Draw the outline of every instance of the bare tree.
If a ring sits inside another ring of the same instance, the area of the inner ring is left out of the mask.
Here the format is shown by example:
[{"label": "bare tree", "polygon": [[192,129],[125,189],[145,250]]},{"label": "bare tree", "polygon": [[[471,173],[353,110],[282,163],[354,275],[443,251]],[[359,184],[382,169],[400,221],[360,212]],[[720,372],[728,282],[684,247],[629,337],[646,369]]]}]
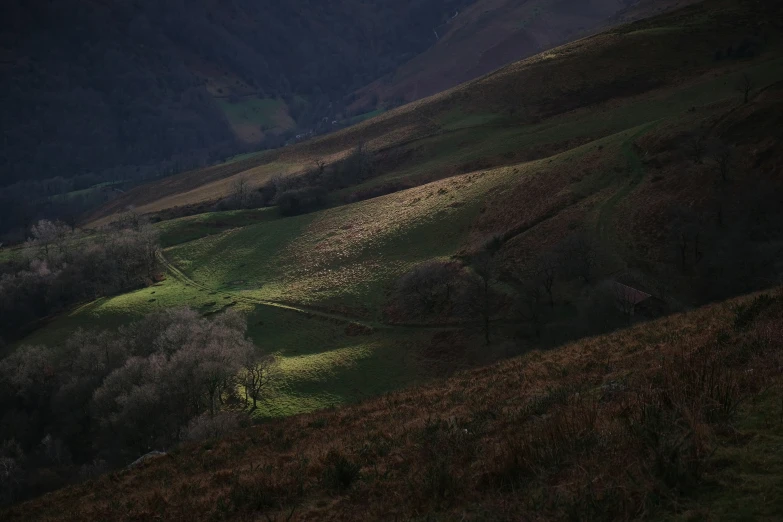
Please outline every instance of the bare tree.
[{"label": "bare tree", "polygon": [[322,176],[325,170],[326,166],[326,162],[320,158],[316,158],[313,162],[315,166],[318,177]]},{"label": "bare tree", "polygon": [[32,410],[40,408],[45,412],[48,407],[49,400],[56,384],[57,370],[51,359],[51,352],[42,346],[24,346],[16,350],[8,357],[0,362],[0,381],[15,397],[22,404]]},{"label": "bare tree", "polygon": [[706,148],[706,140],[704,134],[698,132],[693,134],[688,143],[690,155],[694,163],[698,164],[702,164],[704,155]]},{"label": "bare tree", "polygon": [[719,140],[714,143],[712,155],[716,163],[718,176],[717,182],[718,188],[717,187],[718,196],[716,204],[716,220],[719,227],[724,227],[724,202],[727,197],[728,184],[730,172],[733,166],[734,158],[734,152],[728,143]]},{"label": "bare tree", "polygon": [[550,308],[554,308],[554,303],[553,288],[556,281],[556,277],[561,265],[560,259],[553,251],[539,256],[536,262],[536,271],[539,279],[549,298]]},{"label": "bare tree", "polygon": [[259,357],[254,353],[250,353],[245,359],[242,369],[237,377],[238,383],[244,390],[246,403],[252,402],[251,410],[257,409],[257,403],[264,395],[272,380],[275,366],[275,359],[270,356]]},{"label": "bare tree", "polygon": [[251,190],[248,178],[244,175],[240,175],[232,181],[231,198],[234,199],[238,207],[243,209],[248,207],[251,196]]},{"label": "bare tree", "polygon": [[519,281],[518,297],[515,309],[520,318],[532,325],[537,339],[540,339],[546,316],[543,301],[545,291],[537,281],[533,280]]},{"label": "bare tree", "polygon": [[93,395],[92,408],[103,429],[104,436],[122,438],[122,445],[138,452],[146,452],[177,441],[183,436],[183,431],[190,420],[204,413],[214,416],[222,403],[223,394],[231,392],[236,383],[235,378],[255,348],[245,336],[246,326],[243,317],[232,311],[207,319],[192,313],[166,313],[169,322],[152,342],[157,348],[151,355],[131,357],[124,365],[107,376]]},{"label": "bare tree", "polygon": [[241,370],[243,362],[247,360],[255,350],[251,342],[244,337],[246,326],[243,318],[234,312],[227,312],[206,323],[199,321],[199,331],[190,342],[182,350],[191,350],[191,355],[198,360],[195,378],[195,385],[202,387],[207,398],[207,404],[210,414],[214,414],[219,402],[222,402],[222,394],[230,389],[234,383],[234,379]]},{"label": "bare tree", "polygon": [[228,412],[221,412],[213,415],[205,413],[191,420],[184,432],[184,439],[192,441],[198,441],[212,439],[225,436],[239,429],[241,426],[240,416],[234,413]]},{"label": "bare tree", "polygon": [[30,228],[31,238],[27,244],[29,254],[47,262],[49,266],[53,268],[58,265],[63,261],[69,261],[70,251],[68,243],[71,239],[73,234],[70,228],[64,224],[47,220],[41,220]]},{"label": "bare tree", "polygon": [[465,290],[462,301],[469,313],[478,315],[481,319],[482,329],[486,344],[491,344],[491,320],[496,307],[496,296],[493,290],[492,286],[496,280],[496,273],[492,253],[483,251],[471,257],[472,277],[466,278]]},{"label": "bare tree", "polygon": [[401,277],[396,284],[395,295],[398,302],[404,309],[407,314],[418,316],[427,316],[443,314],[450,315],[456,295],[456,289],[464,275],[464,270],[458,263],[434,260],[418,265]]},{"label": "bare tree", "polygon": [[[150,317],[114,332],[78,332],[68,339],[62,352],[56,353],[42,347],[22,346],[0,361],[0,408],[3,412],[2,437],[20,441],[19,452],[0,441],[0,500],[12,500],[28,473],[44,467],[73,474],[80,464],[95,462],[98,455],[112,466],[123,465],[152,450],[164,450],[183,439],[213,437],[235,429],[247,419],[243,412],[220,407],[238,387],[234,376],[246,367],[254,372],[248,386],[249,396],[256,400],[262,397],[271,377],[272,360],[252,357],[257,351],[246,337],[246,323],[241,315],[230,312],[206,318],[193,311],[171,310]],[[21,465],[22,448],[35,452],[35,458]]]},{"label": "bare tree", "polygon": [[559,244],[557,248],[557,252],[563,261],[563,267],[568,275],[582,278],[585,283],[590,283],[592,279],[594,270],[596,263],[597,253],[592,239],[583,231],[578,231],[568,237]]},{"label": "bare tree", "polygon": [[734,156],[731,147],[727,144],[721,144],[716,154],[716,159],[718,166],[721,182],[724,183],[728,182],[729,173],[733,163]]},{"label": "bare tree", "polygon": [[752,79],[746,72],[738,81],[736,85],[736,90],[743,96],[744,104],[749,103],[751,94],[755,87],[755,85]]},{"label": "bare tree", "polygon": [[683,272],[687,272],[699,264],[703,257],[703,249],[701,229],[697,215],[689,209],[677,206],[671,210],[672,218],[672,227],[671,231],[673,243],[677,253],[680,267]]},{"label": "bare tree", "polygon": [[148,222],[147,218],[137,211],[135,207],[129,206],[112,224],[113,228],[124,229],[129,229],[136,230],[140,227]]}]

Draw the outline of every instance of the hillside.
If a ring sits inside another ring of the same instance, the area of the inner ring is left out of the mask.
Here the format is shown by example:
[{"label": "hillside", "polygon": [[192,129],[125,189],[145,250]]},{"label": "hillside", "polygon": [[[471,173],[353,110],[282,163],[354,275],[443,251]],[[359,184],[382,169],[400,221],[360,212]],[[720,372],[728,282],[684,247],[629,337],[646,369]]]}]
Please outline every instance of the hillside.
[{"label": "hillside", "polygon": [[[389,111],[328,136],[177,175],[129,191],[91,217],[86,236],[97,241],[116,232],[100,227],[117,219],[151,218],[160,241],[157,261],[167,273],[140,289],[87,302],[43,322],[40,328],[8,349],[31,344],[62,358],[64,340],[80,329],[115,329],[156,312],[187,306],[205,318],[233,309],[245,314],[248,338],[280,368],[253,417],[262,425],[227,439],[179,450],[137,471],[116,474],[15,508],[16,518],[111,518],[163,512],[173,519],[198,516],[246,519],[261,516],[295,519],[424,518],[433,511],[443,519],[519,519],[532,512],[547,520],[606,511],[607,518],[716,516],[750,505],[749,517],[773,519],[780,505],[748,498],[776,499],[773,481],[756,468],[781,434],[765,420],[779,403],[778,353],[780,298],[737,297],[778,287],[783,269],[783,131],[778,123],[783,115],[783,6],[754,0],[713,0],[619,27],[539,54],[447,91]],[[93,425],[67,434],[73,439],[92,436]],[[628,466],[622,479],[610,473],[621,463]],[[62,507],[78,497],[71,512]]]},{"label": "hillside", "polygon": [[225,439],[185,446],[133,469],[120,471],[12,508],[4,513],[5,520],[144,520],[157,517],[167,520],[383,520],[408,519],[449,520],[676,519],[731,519],[776,520],[783,511],[779,478],[783,468],[779,447],[783,439],[780,420],[782,296],[725,303],[548,351],[541,351],[425,386],[395,393],[354,406],[292,418],[246,429]]},{"label": "hillside", "polygon": [[[60,2],[56,4],[4,1],[0,18],[3,85],[1,91],[3,126],[7,133],[2,150],[3,183],[104,171],[111,168],[154,164],[184,156],[224,154],[233,139],[258,142],[262,136],[248,137],[248,124],[258,133],[263,129],[288,130],[294,125],[289,112],[304,125],[326,116],[325,107],[429,45],[431,27],[447,12],[462,5],[461,1],[431,0],[424,2],[343,2],[326,7],[316,2],[237,2],[162,3],[142,1],[129,6],[121,2]],[[305,96],[296,112],[282,100]]]},{"label": "hillside", "polygon": [[[257,187],[276,174],[285,175],[309,169],[316,158],[332,162],[363,142],[379,156],[382,175],[368,183],[377,184],[383,179],[429,179],[545,157],[656,119],[657,111],[662,110],[661,117],[682,118],[681,112],[697,105],[716,110],[711,104],[737,97],[735,84],[744,71],[759,71],[758,88],[778,79],[779,64],[775,57],[779,28],[772,23],[758,20],[754,10],[748,14],[730,10],[718,21],[695,18],[707,7],[698,6],[684,18],[658,18],[651,26],[639,21],[637,30],[615,31],[570,44],[513,65],[478,80],[384,114],[350,128],[297,146],[249,157],[233,163],[182,174],[135,189],[96,214],[89,222],[132,206],[145,213],[213,203],[229,193],[232,180],[244,176]],[[716,58],[734,47],[742,47],[749,55]],[[721,31],[714,31],[712,23],[718,24]],[[764,58],[756,56],[764,48]],[[705,90],[707,98],[699,99]]]},{"label": "hillside", "polygon": [[[297,129],[324,131],[322,120],[346,122],[358,112],[346,110],[349,104],[368,112],[378,109],[378,101],[358,103],[352,93],[432,47],[437,41],[433,28],[451,27],[445,22],[468,6],[492,3],[467,0],[429,0],[422,2],[344,1],[327,6],[307,0],[296,2],[233,2],[167,3],[139,1],[128,7],[120,2],[61,2],[56,5],[4,2],[1,14],[0,67],[5,78],[0,95],[6,137],[2,146],[2,183],[103,172],[122,167],[132,176],[132,167],[167,164],[165,168],[203,164],[237,149],[239,144],[283,144],[278,135]],[[563,40],[579,28],[589,29],[617,12],[623,2],[608,2],[580,9],[582,16],[570,19],[561,15],[572,8],[562,5],[535,29],[541,35],[537,50]],[[462,47],[482,38],[477,28],[498,27],[505,13],[488,4],[479,19],[469,14],[459,21]],[[522,56],[513,53],[481,66],[457,67],[448,82],[433,88],[445,88]],[[461,55],[463,48],[448,51]]]},{"label": "hillside", "polygon": [[369,99],[413,101],[453,87],[491,72],[509,63],[531,56],[569,41],[596,33],[610,26],[657,14],[692,2],[681,0],[668,2],[658,1],[593,0],[589,2],[567,0],[514,2],[493,0],[475,3],[462,10],[446,23],[436,29],[439,37],[434,45],[387,75],[359,91],[360,99],[354,104],[360,106]]},{"label": "hillside", "polygon": [[[513,60],[624,19],[649,15],[648,0],[632,4],[633,15],[620,0],[602,0],[575,8],[567,2],[526,2],[512,14],[495,0],[345,1],[327,4],[305,0],[293,2],[205,1],[184,3],[134,2],[25,2],[13,0],[0,5],[0,120],[5,131],[0,151],[0,242],[21,242],[32,223],[43,218],[76,222],[85,214],[140,183],[218,162],[232,155],[281,146],[352,125],[416,97],[450,87]],[[530,10],[537,12],[532,27],[508,26],[509,18],[527,19]],[[490,49],[498,44],[497,35],[507,39],[500,54]],[[491,58],[474,60],[477,49]],[[413,79],[427,88],[410,90]],[[382,77],[385,91],[380,92],[376,80]],[[658,3],[663,9],[679,3]]]},{"label": "hillside", "polygon": [[[471,84],[397,110],[314,142],[175,177],[128,193],[105,212],[119,211],[129,204],[149,213],[198,212],[229,193],[238,176],[258,186],[274,175],[309,170],[314,159],[341,157],[363,139],[375,154],[373,176],[357,185],[330,192],[325,209],[292,217],[281,216],[275,208],[205,213],[158,223],[170,277],[153,288],[101,300],[56,319],[26,342],[51,344],[79,326],[121,324],[162,307],[187,305],[208,313],[232,306],[251,313],[250,336],[279,356],[288,370],[265,414],[284,415],[349,401],[364,394],[353,379],[369,379],[378,393],[466,365],[487,362],[532,343],[554,344],[605,328],[588,315],[597,283],[611,277],[658,297],[670,311],[774,285],[780,272],[780,129],[774,122],[781,109],[783,66],[779,59],[780,31],[769,22],[778,19],[769,6],[729,1],[693,8],[588,39],[514,65]],[[517,338],[527,321],[506,304],[496,318],[508,318],[491,350],[478,347],[481,334],[472,316],[459,344],[467,351],[439,362],[445,334],[404,325],[459,323],[459,318],[399,317],[393,298],[398,279],[423,262],[468,258],[489,238],[499,238],[501,247],[495,256],[499,279],[534,268],[540,256],[565,249],[576,232],[590,242],[589,275],[573,267],[561,270],[554,291],[557,307],[550,318],[539,317],[542,339]],[[755,56],[716,61],[714,52],[746,38],[755,33],[767,43]],[[715,144],[728,143],[732,150],[730,170],[722,182]],[[747,105],[735,88],[736,83],[747,72],[757,87]],[[704,158],[692,159],[693,136],[702,141]],[[371,335],[355,336],[350,324],[369,326]],[[551,78],[550,83],[519,81],[531,76]],[[510,104],[519,91],[525,104]]]}]

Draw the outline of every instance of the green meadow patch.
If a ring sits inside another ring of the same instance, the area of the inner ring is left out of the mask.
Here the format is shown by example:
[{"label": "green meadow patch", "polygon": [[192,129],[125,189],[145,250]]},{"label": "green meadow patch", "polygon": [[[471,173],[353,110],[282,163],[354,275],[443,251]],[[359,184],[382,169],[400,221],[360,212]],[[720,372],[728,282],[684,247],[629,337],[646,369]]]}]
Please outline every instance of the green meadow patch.
[{"label": "green meadow patch", "polygon": [[403,387],[417,381],[419,377],[414,361],[414,350],[425,338],[428,333],[405,329],[386,329],[354,335],[348,322],[341,322],[265,306],[256,306],[248,316],[249,333],[254,342],[266,352],[276,355],[278,363],[276,376],[265,400],[256,414],[263,417],[285,416],[347,403]]},{"label": "green meadow patch", "polygon": [[250,124],[257,125],[266,130],[276,128],[292,128],[295,124],[286,111],[285,103],[278,99],[261,99],[252,97],[233,100],[218,98],[219,105],[233,125],[243,125]]},{"label": "green meadow patch", "polygon": [[367,201],[325,210],[317,213],[261,223],[207,237],[165,250],[165,256],[193,280],[204,286],[254,298],[329,308],[333,310],[349,310],[356,314],[377,317],[391,283],[414,264],[433,258],[448,257],[457,253],[464,242],[487,194],[513,180],[518,174],[510,169],[497,169],[488,172],[465,175]]},{"label": "green meadow patch", "polygon": [[22,342],[26,344],[40,344],[56,347],[77,329],[116,328],[151,313],[187,305],[208,316],[231,307],[248,314],[248,334],[264,352],[276,356],[278,363],[278,372],[266,398],[255,413],[260,416],[284,416],[338,405],[399,388],[415,381],[418,376],[410,354],[427,333],[406,329],[356,333],[349,328],[350,322],[327,319],[298,312],[231,299],[222,294],[187,285],[171,276],[157,285],[118,296],[104,298],[77,308],[55,319]]}]

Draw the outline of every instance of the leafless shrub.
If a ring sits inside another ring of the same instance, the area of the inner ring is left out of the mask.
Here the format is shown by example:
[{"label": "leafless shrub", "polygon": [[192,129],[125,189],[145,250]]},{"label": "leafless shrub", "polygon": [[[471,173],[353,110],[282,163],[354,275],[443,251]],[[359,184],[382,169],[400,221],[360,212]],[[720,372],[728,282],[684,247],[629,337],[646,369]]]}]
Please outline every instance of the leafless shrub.
[{"label": "leafless shrub", "polygon": [[595,243],[589,235],[583,231],[578,231],[569,236],[558,245],[556,251],[560,259],[563,260],[562,269],[565,277],[580,277],[586,284],[592,281],[598,258]]},{"label": "leafless shrub", "polygon": [[743,103],[745,104],[749,103],[751,94],[755,88],[755,84],[753,80],[749,74],[745,73],[740,78],[737,82],[735,88],[743,97]]},{"label": "leafless shrub", "polygon": [[228,412],[219,412],[215,414],[205,413],[193,419],[189,422],[184,434],[184,439],[191,441],[201,441],[209,439],[218,438],[229,434],[239,429],[242,423],[240,417],[236,413]]},{"label": "leafless shrub", "polygon": [[687,143],[688,151],[689,154],[694,163],[699,165],[703,163],[703,159],[707,148],[707,144],[705,136],[702,132],[698,131],[691,135]]},{"label": "leafless shrub", "polygon": [[459,288],[463,283],[466,273],[459,263],[448,261],[429,261],[415,267],[399,279],[395,288],[395,297],[405,314],[412,317],[452,316],[457,299]]}]

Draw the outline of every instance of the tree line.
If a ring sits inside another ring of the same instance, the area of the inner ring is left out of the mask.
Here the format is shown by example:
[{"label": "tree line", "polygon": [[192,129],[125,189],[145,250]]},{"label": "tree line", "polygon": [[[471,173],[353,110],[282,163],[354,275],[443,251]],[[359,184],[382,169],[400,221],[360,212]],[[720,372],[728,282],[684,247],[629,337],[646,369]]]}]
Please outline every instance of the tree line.
[{"label": "tree line", "polygon": [[41,220],[30,229],[30,235],[20,256],[0,264],[0,345],[3,338],[14,339],[22,335],[38,321],[61,311],[75,304],[151,284],[160,277],[161,270],[157,256],[159,249],[157,232],[147,221],[130,212],[109,229],[88,236],[64,223]]},{"label": "tree line", "polygon": [[229,311],[206,318],[189,309],[175,309],[152,314],[116,331],[78,330],[56,349],[39,346],[22,346],[0,362],[0,502],[14,502],[127,464],[152,451],[166,451],[182,441],[215,437],[249,423],[249,418],[242,413],[255,406],[264,396],[273,372],[273,360],[263,355],[246,336],[246,321],[239,313]]},{"label": "tree line", "polygon": [[377,170],[377,166],[372,154],[363,144],[359,144],[345,158],[330,164],[320,160],[315,160],[311,168],[298,176],[275,176],[266,183],[257,189],[252,188],[247,178],[240,176],[233,182],[230,194],[216,205],[216,210],[232,210],[276,206],[282,215],[290,216],[308,213],[322,208],[327,203],[327,195],[331,192],[356,185],[374,176]]}]

